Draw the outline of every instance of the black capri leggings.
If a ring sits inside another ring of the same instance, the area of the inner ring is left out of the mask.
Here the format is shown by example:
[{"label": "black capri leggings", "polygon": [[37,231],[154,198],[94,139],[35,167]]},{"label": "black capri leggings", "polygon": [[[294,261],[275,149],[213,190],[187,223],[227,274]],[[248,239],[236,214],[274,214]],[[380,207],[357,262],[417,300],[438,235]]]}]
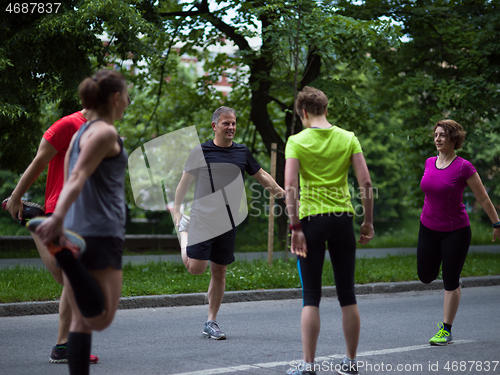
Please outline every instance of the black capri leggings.
[{"label": "black capri leggings", "polygon": [[417,249],[417,269],[419,279],[424,283],[430,283],[438,277],[441,263],[442,263],[442,274],[445,291],[452,291],[456,289],[460,286],[459,282],[460,276],[469,248],[471,240],[471,231],[469,226],[454,231],[446,232],[442,232],[431,230],[420,223],[420,226]]},{"label": "black capri leggings", "polygon": [[308,252],[306,258],[298,257],[298,268],[303,290],[303,306],[319,306],[321,297],[322,273],[325,255],[325,243],[328,242],[328,248],[333,268],[338,299],[341,306],[356,304],[354,284],[355,259],[356,255],[356,245],[353,228],[353,215],[348,213],[339,213],[308,216],[300,221],[305,235]]}]

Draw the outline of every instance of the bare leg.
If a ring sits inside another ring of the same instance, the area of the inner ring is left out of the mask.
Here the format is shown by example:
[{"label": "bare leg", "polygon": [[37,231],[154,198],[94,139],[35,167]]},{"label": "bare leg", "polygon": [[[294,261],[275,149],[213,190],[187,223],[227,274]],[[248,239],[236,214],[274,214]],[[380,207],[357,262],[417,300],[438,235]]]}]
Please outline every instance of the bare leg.
[{"label": "bare leg", "polygon": [[461,287],[459,286],[458,288],[452,291],[444,291],[444,297],[443,322],[452,325],[454,321],[460,303],[461,295]]},{"label": "bare leg", "polygon": [[187,254],[187,248],[188,236],[188,232],[183,232],[180,232],[180,238],[181,256],[182,260],[187,269],[188,267],[188,262],[189,262]]},{"label": "bare leg", "polygon": [[68,342],[68,338],[71,321],[72,313],[68,298],[67,296],[66,287],[64,287],[60,298],[59,307],[59,323],[57,341],[57,345],[63,344]]},{"label": "bare leg", "polygon": [[225,288],[225,277],[226,273],[227,265],[222,265],[211,262],[210,265],[211,275],[211,279],[209,287],[207,296],[209,301],[209,307],[208,320],[216,320],[217,314],[220,308],[224,294]]},{"label": "bare leg", "polygon": [[89,272],[96,280],[100,287],[104,297],[104,310],[102,314],[91,318],[80,317],[82,316],[76,304],[72,288],[70,283],[65,274],[64,275],[65,286],[67,287],[67,294],[70,301],[70,307],[77,312],[73,311],[70,332],[92,333],[92,331],[100,331],[108,327],[113,320],[118,306],[121,293],[122,283],[122,271],[109,267],[103,270],[89,270]]},{"label": "bare leg", "polygon": [[39,238],[39,237],[31,233],[38,251],[42,260],[44,264],[58,284],[63,285],[62,269],[57,266],[57,262],[54,256],[51,255],[47,249],[43,244]]},{"label": "bare leg", "polygon": [[[59,319],[58,332],[56,344],[63,344],[67,343],[68,339],[72,313],[67,297],[64,286],[60,299],[59,306]],[[31,233],[38,251],[44,264],[51,274],[56,282],[63,285],[63,277],[61,268],[57,266],[57,262],[54,256],[52,256],[37,236]]]},{"label": "bare leg", "polygon": [[304,356],[304,361],[310,363],[314,362],[317,343],[318,338],[320,331],[320,319],[319,308],[315,306],[304,306],[302,310],[301,319],[301,324],[302,344]]},{"label": "bare leg", "polygon": [[357,304],[352,305],[344,306],[340,309],[342,309],[342,315],[343,329],[346,343],[347,357],[350,359],[355,359],[358,345],[359,341],[360,329],[360,319],[359,312]]}]

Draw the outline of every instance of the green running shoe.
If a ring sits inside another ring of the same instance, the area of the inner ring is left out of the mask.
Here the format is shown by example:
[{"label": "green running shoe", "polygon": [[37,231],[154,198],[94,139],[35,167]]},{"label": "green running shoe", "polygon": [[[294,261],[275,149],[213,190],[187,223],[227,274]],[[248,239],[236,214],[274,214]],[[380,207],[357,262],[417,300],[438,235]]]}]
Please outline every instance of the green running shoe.
[{"label": "green running shoe", "polygon": [[453,341],[451,332],[447,331],[444,327],[444,325],[441,321],[438,325],[440,329],[429,341],[430,345],[443,346],[449,344],[451,344]]}]

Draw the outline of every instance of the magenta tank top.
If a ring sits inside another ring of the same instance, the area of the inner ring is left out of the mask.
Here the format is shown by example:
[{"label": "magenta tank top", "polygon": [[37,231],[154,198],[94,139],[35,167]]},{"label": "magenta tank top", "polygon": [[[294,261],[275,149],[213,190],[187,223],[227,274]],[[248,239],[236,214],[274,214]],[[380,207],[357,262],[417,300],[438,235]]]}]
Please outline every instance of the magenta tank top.
[{"label": "magenta tank top", "polygon": [[473,165],[468,161],[460,157],[456,157],[450,165],[444,169],[438,169],[436,166],[437,157],[431,157],[426,160],[424,173],[421,182],[421,188],[425,195],[424,204],[420,220],[425,227],[436,231],[445,232],[457,230],[470,225],[469,218],[463,203],[463,193],[467,184],[466,180],[470,178],[476,171]]}]

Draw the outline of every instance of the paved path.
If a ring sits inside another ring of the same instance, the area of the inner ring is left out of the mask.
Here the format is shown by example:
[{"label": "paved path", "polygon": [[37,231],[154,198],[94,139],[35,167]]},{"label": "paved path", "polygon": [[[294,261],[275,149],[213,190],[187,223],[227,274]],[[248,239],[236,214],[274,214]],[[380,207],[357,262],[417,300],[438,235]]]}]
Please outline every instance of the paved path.
[{"label": "paved path", "polygon": [[[389,255],[399,255],[416,254],[416,248],[410,248],[397,248],[375,249],[357,249],[357,258],[368,257],[366,258],[381,257]],[[124,256],[123,259],[124,264],[129,262],[134,263],[146,263],[152,261],[166,261],[179,262],[181,261],[180,254],[176,254],[174,255],[146,255]],[[29,266],[35,265],[42,267],[43,263],[40,258],[23,258],[18,259],[0,259],[0,268],[10,267],[17,264]],[[258,252],[250,253],[235,253],[236,260],[249,260],[260,259],[267,260],[268,256],[267,252]],[[471,246],[469,252],[483,252],[500,253],[500,245],[491,245],[489,246]],[[273,254],[273,259],[279,259],[285,256],[284,252],[277,252]],[[296,257],[289,253],[288,257]],[[327,252],[327,257],[325,258],[329,259],[329,253]]]},{"label": "paved path", "polygon": [[[301,358],[300,316],[302,304],[300,299],[223,304],[217,319],[229,338],[224,341],[214,341],[201,338],[201,330],[207,314],[207,306],[196,306],[119,310],[113,323],[106,331],[94,334],[92,353],[100,357],[99,364],[91,366],[91,375],[158,375],[175,374],[180,375],[245,374],[283,374]],[[362,327],[358,354],[362,375],[394,374],[401,375],[459,374],[472,375],[500,373],[500,286],[464,288],[460,308],[453,326],[454,344],[444,347],[430,347],[427,342],[437,331],[437,323],[442,320],[443,291],[430,291],[384,294],[358,295],[358,302]],[[68,375],[67,365],[50,364],[48,358],[51,346],[55,343],[58,318],[56,314],[0,318],[0,373],[8,375]],[[322,323],[317,352],[318,375],[334,374],[330,369],[345,352],[341,323],[341,312],[336,298],[323,298],[320,308]]]}]

